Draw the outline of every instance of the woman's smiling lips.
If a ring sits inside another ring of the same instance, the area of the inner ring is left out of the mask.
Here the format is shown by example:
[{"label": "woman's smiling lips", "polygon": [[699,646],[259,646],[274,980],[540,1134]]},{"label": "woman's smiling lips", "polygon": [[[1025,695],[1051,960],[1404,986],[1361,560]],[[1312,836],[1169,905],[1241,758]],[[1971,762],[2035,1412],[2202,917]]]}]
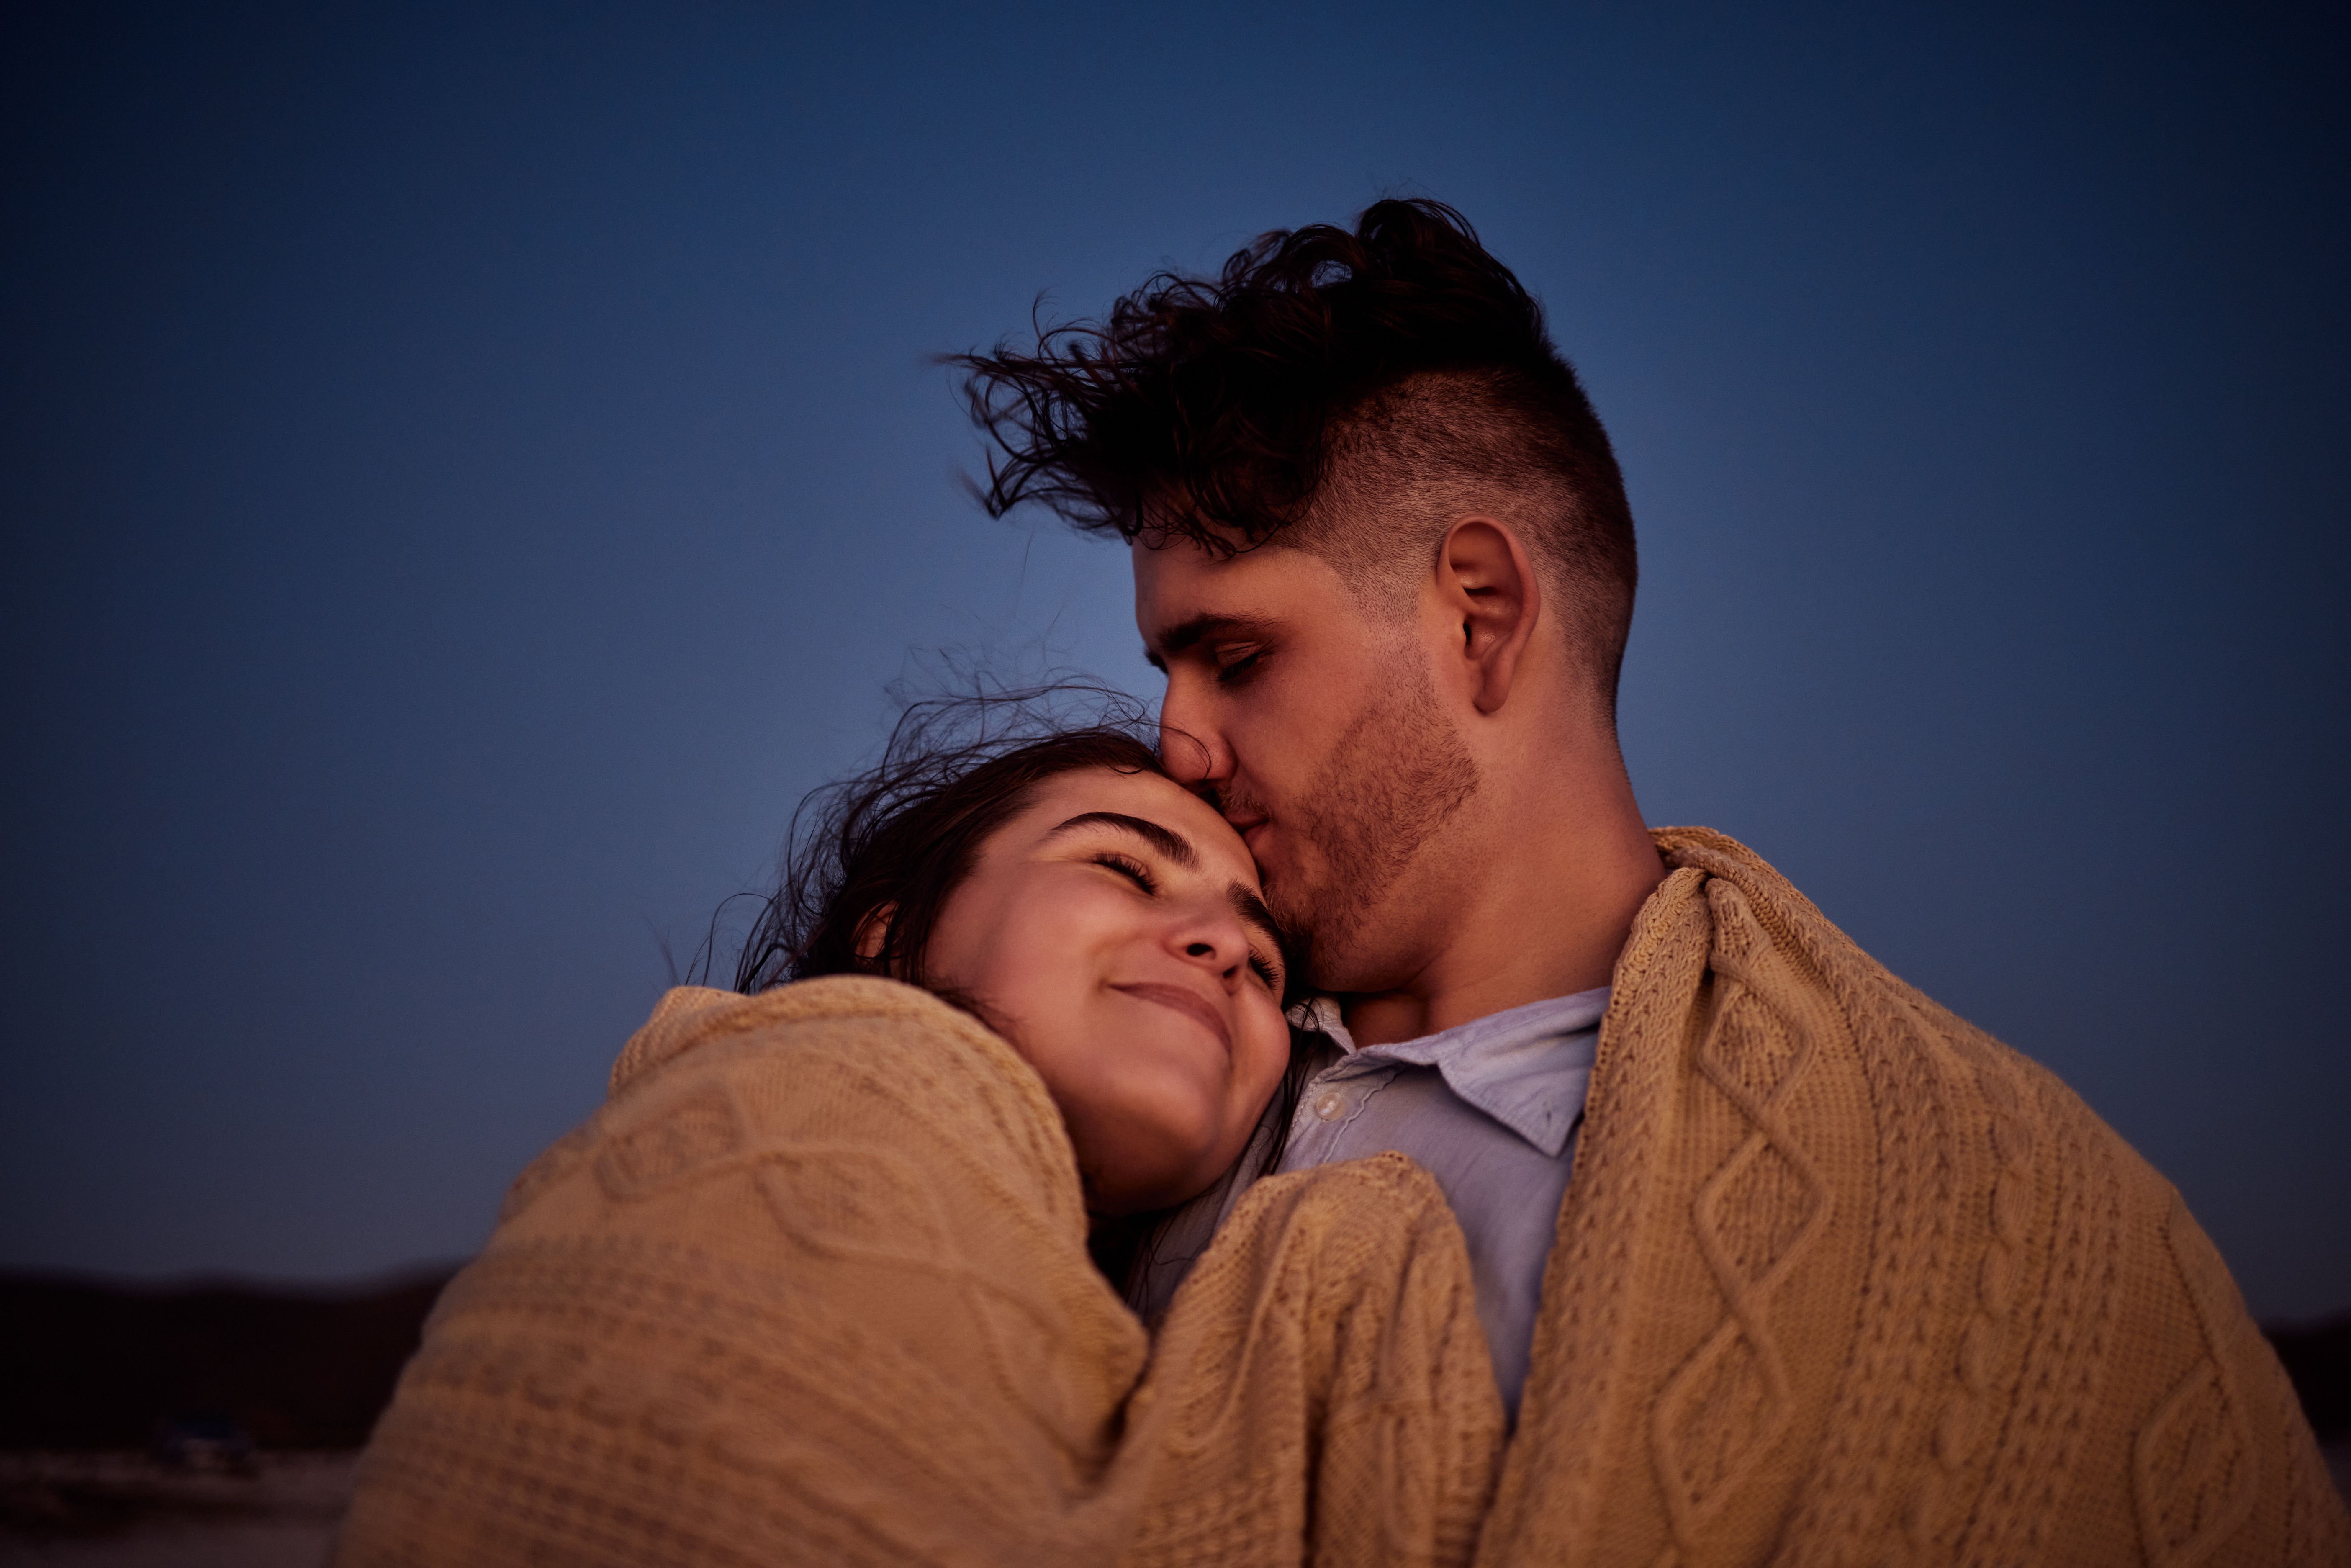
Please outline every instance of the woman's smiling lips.
[{"label": "woman's smiling lips", "polygon": [[1219,1009],[1196,992],[1178,986],[1147,982],[1112,985],[1113,989],[1166,1007],[1193,1018],[1208,1029],[1229,1057],[1233,1049],[1231,1030]]}]

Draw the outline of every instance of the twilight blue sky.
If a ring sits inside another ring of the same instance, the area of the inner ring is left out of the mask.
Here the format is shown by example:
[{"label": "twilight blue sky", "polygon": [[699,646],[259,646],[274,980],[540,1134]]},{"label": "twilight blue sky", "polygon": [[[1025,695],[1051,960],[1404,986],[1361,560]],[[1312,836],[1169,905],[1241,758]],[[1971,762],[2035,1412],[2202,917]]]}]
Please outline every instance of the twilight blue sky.
[{"label": "twilight blue sky", "polygon": [[978,515],[954,485],[977,451],[933,354],[1019,329],[1040,289],[1059,314],[1091,313],[1156,266],[1207,267],[1261,228],[1347,217],[1383,193],[1453,202],[1541,298],[1617,440],[1642,531],[1645,579],[1623,697],[1627,757],[1651,821],[1708,823],[1753,843],[1893,968],[2057,1070],[2182,1187],[2267,1316],[2351,1306],[2351,1041],[2342,1001],[2351,486],[2346,14],[2338,7],[1434,6],[87,5],[16,10],[0,78],[0,478],[7,1092],[0,1103],[0,1266],[337,1277],[470,1251],[514,1170],[597,1102],[606,1064],[722,897],[761,880],[800,792],[869,752],[912,649],[961,648],[1009,668],[1074,663],[1144,691],[1120,550]]}]

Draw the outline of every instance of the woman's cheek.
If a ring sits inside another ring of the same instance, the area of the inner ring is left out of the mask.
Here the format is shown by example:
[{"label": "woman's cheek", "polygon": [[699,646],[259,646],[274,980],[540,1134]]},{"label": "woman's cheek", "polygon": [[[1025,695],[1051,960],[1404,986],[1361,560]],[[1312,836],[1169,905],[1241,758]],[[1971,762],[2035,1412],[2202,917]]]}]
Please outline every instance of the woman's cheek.
[{"label": "woman's cheek", "polygon": [[1004,989],[1019,991],[1024,1012],[1062,1019],[1078,1009],[1088,988],[1083,937],[1087,922],[1083,902],[1049,885],[1029,890],[1031,895],[1009,902],[996,914],[997,927],[994,936]]},{"label": "woman's cheek", "polygon": [[1272,993],[1259,994],[1255,1005],[1263,1020],[1266,1047],[1270,1056],[1286,1066],[1290,1051],[1290,1037],[1289,1023],[1280,1002]]}]

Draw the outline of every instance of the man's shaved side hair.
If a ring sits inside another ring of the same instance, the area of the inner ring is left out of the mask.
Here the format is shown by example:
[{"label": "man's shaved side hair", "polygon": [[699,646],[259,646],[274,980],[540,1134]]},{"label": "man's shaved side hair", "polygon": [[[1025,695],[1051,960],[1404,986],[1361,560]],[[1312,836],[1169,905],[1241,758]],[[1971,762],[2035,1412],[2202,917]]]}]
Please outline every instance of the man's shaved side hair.
[{"label": "man's shaved side hair", "polygon": [[1318,554],[1341,572],[1373,614],[1399,618],[1409,613],[1447,531],[1463,515],[1485,515],[1511,528],[1532,554],[1557,624],[1613,722],[1615,693],[1631,617],[1637,571],[1630,518],[1619,503],[1620,518],[1593,517],[1576,457],[1548,422],[1528,416],[1539,390],[1505,384],[1508,371],[1442,371],[1417,372],[1334,420],[1328,440],[1324,480],[1282,542]]},{"label": "man's shaved side hair", "polygon": [[1223,556],[1273,542],[1314,552],[1335,566],[1371,614],[1406,613],[1447,528],[1463,515],[1483,514],[1511,528],[1532,553],[1561,632],[1610,721],[1638,574],[1632,517],[1608,438],[1571,367],[1549,340],[1539,305],[1449,207],[1421,200],[1374,203],[1350,232],[1328,225],[1269,233],[1233,256],[1214,280],[1163,272],[1115,304],[1103,320],[1039,329],[1035,348],[956,355],[972,415],[992,444],[981,500],[997,516],[1027,500],[1050,506],[1078,528],[1158,546],[1184,538]]}]

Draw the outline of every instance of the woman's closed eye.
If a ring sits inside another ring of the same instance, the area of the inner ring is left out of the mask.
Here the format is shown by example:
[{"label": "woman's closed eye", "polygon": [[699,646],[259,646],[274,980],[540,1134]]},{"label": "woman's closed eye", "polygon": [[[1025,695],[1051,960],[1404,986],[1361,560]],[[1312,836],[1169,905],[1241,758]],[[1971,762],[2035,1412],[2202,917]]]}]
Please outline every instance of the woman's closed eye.
[{"label": "woman's closed eye", "polygon": [[[1147,895],[1157,895],[1159,885],[1147,866],[1134,857],[1113,851],[1102,851],[1091,857],[1092,862],[1123,876]],[[1249,967],[1265,986],[1278,996],[1283,989],[1283,977],[1276,960],[1253,947],[1249,950]]]},{"label": "woman's closed eye", "polygon": [[1158,893],[1158,883],[1145,865],[1133,857],[1115,852],[1105,851],[1092,856],[1093,862],[1124,875],[1147,895]]}]

